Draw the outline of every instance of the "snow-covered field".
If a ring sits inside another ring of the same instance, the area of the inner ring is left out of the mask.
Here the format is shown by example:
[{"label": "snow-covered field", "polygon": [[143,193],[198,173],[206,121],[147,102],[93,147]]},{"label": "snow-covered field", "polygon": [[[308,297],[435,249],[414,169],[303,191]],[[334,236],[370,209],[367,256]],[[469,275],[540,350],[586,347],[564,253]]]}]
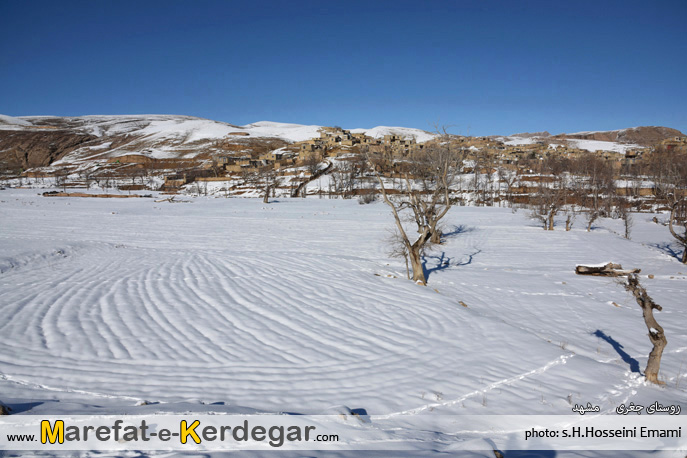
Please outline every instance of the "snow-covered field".
[{"label": "snow-covered field", "polygon": [[[625,402],[687,405],[687,267],[677,261],[667,228],[649,221],[655,215],[637,214],[631,240],[622,239],[619,221],[604,220],[589,234],[580,222],[572,231],[544,231],[523,212],[502,208],[454,207],[448,215],[445,243],[426,257],[429,287],[419,287],[406,280],[403,261],[389,257],[385,241],[393,224],[388,208],[381,203],[360,206],[356,200],[282,199],[266,205],[257,199],[185,198],[189,203],[155,202],[151,199],[48,198],[36,195],[36,190],[4,189],[0,197],[0,400],[22,414],[173,412],[200,411],[329,414],[344,406],[374,415],[521,414],[570,415],[572,405],[590,403],[609,413]],[[575,276],[575,265],[607,261],[642,270],[642,283],[664,310],[655,314],[669,341],[661,364],[662,387],[645,384],[642,374],[651,347],[639,307],[621,285],[608,278]],[[441,445],[427,444],[425,452],[441,451]],[[136,407],[143,400],[156,404]]]}]

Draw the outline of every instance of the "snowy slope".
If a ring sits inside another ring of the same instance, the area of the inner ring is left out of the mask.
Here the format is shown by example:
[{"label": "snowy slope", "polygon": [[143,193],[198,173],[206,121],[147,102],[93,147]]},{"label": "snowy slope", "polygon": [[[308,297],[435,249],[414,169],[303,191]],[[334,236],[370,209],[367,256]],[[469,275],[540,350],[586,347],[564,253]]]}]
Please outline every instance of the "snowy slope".
[{"label": "snowy slope", "polygon": [[24,119],[9,116],[0,114],[0,130],[12,130],[18,128],[31,126],[32,124],[28,121]]},{"label": "snowy slope", "polygon": [[293,142],[306,140],[320,136],[320,130],[323,126],[311,125],[304,125],[262,121],[242,126],[242,129],[247,132],[252,136],[257,137],[274,137],[281,138],[285,140]]},{"label": "snowy slope", "polygon": [[567,143],[570,147],[582,149],[593,152],[598,150],[605,151],[611,151],[624,154],[626,151],[643,147],[641,145],[626,143],[596,140],[574,139],[570,138],[562,139],[556,139],[552,137],[538,137],[540,136],[524,137],[510,136],[508,137],[495,137],[496,140],[501,141],[506,145],[512,146],[523,145],[530,145],[539,142],[544,142],[555,146],[556,144]]},{"label": "snowy slope", "polygon": [[319,136],[318,132],[321,126],[308,126],[264,121],[243,126],[238,126],[222,122],[188,116],[168,115],[93,115],[71,118],[31,117],[13,118],[30,124],[29,120],[39,120],[46,122],[51,120],[62,121],[68,126],[98,136],[106,136],[126,134],[140,136],[152,141],[173,140],[182,140],[186,143],[192,143],[197,141],[221,139],[232,133],[247,133],[250,137],[263,138],[267,137],[280,138],[289,141],[297,141]]},{"label": "snowy slope", "polygon": [[589,140],[567,139],[566,142],[573,147],[593,152],[597,150],[618,152],[619,153],[624,154],[629,150],[640,148],[642,148],[640,145],[605,141]]},{"label": "snowy slope", "polygon": [[369,136],[375,138],[381,138],[387,135],[396,135],[403,138],[415,138],[418,143],[422,143],[434,139],[436,134],[413,128],[379,126],[369,129],[359,128],[355,129],[351,129],[351,133],[364,133]]}]

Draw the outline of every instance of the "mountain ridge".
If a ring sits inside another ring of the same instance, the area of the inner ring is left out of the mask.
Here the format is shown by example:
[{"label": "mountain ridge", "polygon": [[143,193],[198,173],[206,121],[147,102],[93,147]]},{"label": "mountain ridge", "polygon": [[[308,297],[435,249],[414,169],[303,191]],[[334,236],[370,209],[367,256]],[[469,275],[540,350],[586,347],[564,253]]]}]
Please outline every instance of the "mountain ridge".
[{"label": "mountain ridge", "polygon": [[[250,148],[252,142],[288,144],[317,137],[326,126],[260,121],[242,126],[214,120],[184,115],[95,115],[63,117],[53,116],[27,116],[15,117],[0,114],[0,166],[24,169],[47,166],[64,159],[72,163],[101,159],[106,160],[132,154],[139,154],[158,159],[175,159],[210,158],[224,153],[223,144],[237,145],[235,149]],[[653,146],[667,138],[685,135],[675,129],[658,126],[641,126],[611,131],[594,131],[552,135],[547,132],[523,133],[505,137],[494,136],[490,137],[511,145],[535,143],[587,142],[594,149],[623,150],[630,148]],[[432,140],[437,135],[420,129],[401,127],[378,126],[369,129],[363,128],[349,129],[353,133],[363,133],[375,138],[391,135],[415,138],[418,143]]]}]

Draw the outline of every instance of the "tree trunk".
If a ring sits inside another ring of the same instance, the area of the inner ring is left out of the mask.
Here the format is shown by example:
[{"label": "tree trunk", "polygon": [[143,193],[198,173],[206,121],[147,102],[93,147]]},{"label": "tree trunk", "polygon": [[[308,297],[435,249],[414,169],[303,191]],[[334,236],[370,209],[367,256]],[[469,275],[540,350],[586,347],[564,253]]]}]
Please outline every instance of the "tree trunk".
[{"label": "tree trunk", "polygon": [[431,233],[430,242],[433,243],[437,244],[441,244],[441,238],[442,234],[440,230],[436,228],[436,222],[431,228]]},{"label": "tree trunk", "polygon": [[408,251],[409,251],[409,256],[413,272],[413,276],[412,280],[417,284],[426,285],[426,280],[422,263],[422,259],[419,246],[411,246]]},{"label": "tree trunk", "polygon": [[265,194],[263,199],[263,203],[268,204],[266,203],[270,203],[269,202],[270,186],[267,186],[265,190]]},{"label": "tree trunk", "polygon": [[657,384],[665,384],[665,382],[659,381],[658,378],[662,354],[667,342],[663,328],[658,324],[653,315],[653,309],[662,310],[661,306],[655,303],[640,284],[637,275],[632,274],[628,278],[628,282],[625,287],[629,291],[633,294],[638,304],[642,309],[645,323],[649,332],[649,338],[654,347],[650,353],[645,372],[645,377],[647,381]]},{"label": "tree trunk", "polygon": [[587,232],[590,232],[593,224],[595,222],[599,215],[598,216],[598,212],[594,211],[595,212],[590,212],[589,217],[587,228]]},{"label": "tree trunk", "polygon": [[547,230],[549,230],[553,231],[554,229],[554,218],[555,214],[552,209],[552,211],[549,212],[547,219]]},{"label": "tree trunk", "polygon": [[672,207],[669,219],[669,230],[671,234],[678,242],[683,248],[683,252],[681,260],[682,263],[687,264],[687,222],[684,223],[685,229],[685,234],[683,235],[678,234],[674,229],[673,224],[673,220],[675,219],[675,215],[678,205],[681,202],[676,202]]}]

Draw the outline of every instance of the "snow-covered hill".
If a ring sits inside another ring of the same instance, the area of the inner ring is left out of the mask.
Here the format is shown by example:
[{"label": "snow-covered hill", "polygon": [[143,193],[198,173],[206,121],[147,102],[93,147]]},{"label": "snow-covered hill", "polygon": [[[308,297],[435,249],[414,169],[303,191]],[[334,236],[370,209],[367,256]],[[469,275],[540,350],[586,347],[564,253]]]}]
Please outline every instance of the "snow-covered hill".
[{"label": "snow-covered hill", "polygon": [[540,142],[547,144],[553,147],[566,144],[573,148],[577,148],[593,152],[598,150],[603,151],[611,151],[624,154],[626,151],[643,147],[638,144],[613,141],[592,140],[586,139],[556,137],[532,135],[531,136],[517,135],[518,136],[498,137],[494,139],[504,142],[505,145],[513,146],[524,145],[531,145]]},{"label": "snow-covered hill", "polygon": [[279,138],[289,141],[299,141],[318,136],[321,126],[313,126],[263,121],[242,126],[206,119],[188,116],[166,115],[112,115],[104,116],[95,115],[89,116],[59,118],[42,116],[17,118],[5,117],[15,120],[15,125],[26,127],[44,126],[77,130],[100,137],[126,134],[141,137],[151,141],[170,140],[190,143],[206,140],[217,140],[232,134],[242,134],[257,138]]},{"label": "snow-covered hill", "polygon": [[369,136],[375,138],[381,138],[387,135],[396,135],[403,138],[415,138],[418,143],[422,143],[433,139],[438,135],[422,130],[413,128],[397,127],[379,126],[369,129],[359,128],[351,129],[351,133],[364,133]]},{"label": "snow-covered hill", "polygon": [[539,142],[551,145],[566,144],[572,147],[592,151],[612,151],[624,154],[627,150],[653,146],[668,138],[679,136],[685,136],[679,130],[658,126],[640,126],[610,131],[589,131],[551,135],[547,132],[525,133],[501,137],[492,137],[503,142],[507,145],[528,145]]},{"label": "snow-covered hill", "polygon": [[[322,126],[262,121],[241,126],[197,117],[174,115],[94,115],[75,117],[30,116],[21,118],[6,116],[0,117],[0,129],[8,133],[20,133],[8,140],[0,135],[0,148],[12,157],[17,157],[17,151],[31,151],[32,164],[21,164],[22,168],[52,164],[71,164],[100,159],[108,159],[133,154],[144,155],[155,159],[208,157],[213,154],[221,154],[218,143],[235,144],[276,139],[288,143],[319,137]],[[435,135],[418,129],[380,126],[370,129],[354,129],[353,132],[364,132],[377,139],[391,133],[406,138],[414,137],[419,143],[431,140]],[[49,146],[67,136],[71,137],[66,141],[70,148],[62,153]]]},{"label": "snow-covered hill", "polygon": [[[178,158],[192,158],[205,154],[218,153],[217,142],[238,143],[276,139],[289,143],[318,137],[321,126],[292,124],[263,121],[242,126],[189,116],[163,115],[121,115],[115,116],[52,117],[48,116],[36,116],[17,118],[6,116],[0,117],[0,127],[11,139],[0,136],[0,149],[15,157],[13,150],[30,151],[35,158],[32,165],[45,165],[47,159],[41,156],[51,154],[50,162],[57,160],[57,165],[99,159],[106,159],[132,154],[138,154],[157,159]],[[48,146],[65,137],[70,137],[69,150],[57,153]],[[22,164],[23,168],[27,168],[27,164]]]},{"label": "snow-covered hill", "polygon": [[0,130],[8,130],[31,126],[31,123],[27,120],[15,117],[0,114]]}]

